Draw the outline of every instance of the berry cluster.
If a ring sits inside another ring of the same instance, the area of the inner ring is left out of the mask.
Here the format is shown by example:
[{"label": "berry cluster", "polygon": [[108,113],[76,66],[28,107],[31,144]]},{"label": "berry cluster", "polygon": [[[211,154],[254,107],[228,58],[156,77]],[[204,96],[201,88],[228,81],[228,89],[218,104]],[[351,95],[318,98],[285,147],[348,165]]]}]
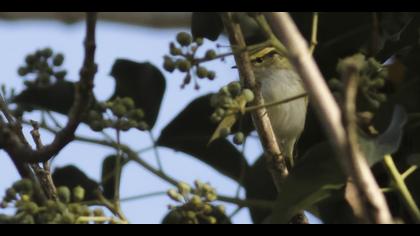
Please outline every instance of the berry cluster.
[{"label": "berry cluster", "polygon": [[[211,99],[211,104],[215,109],[214,113],[210,117],[211,121],[215,123],[220,123],[226,116],[230,115],[243,114],[243,110],[247,104],[254,100],[254,96],[253,92],[249,89],[243,88],[240,82],[232,82],[229,84],[221,88],[218,93],[214,94]],[[243,144],[245,137],[242,132],[238,132],[234,134],[233,142],[238,145]],[[220,131],[220,138],[226,138],[231,132],[231,127],[223,127]]]},{"label": "berry cluster", "polygon": [[[85,196],[85,190],[81,187],[78,186],[71,190],[67,187],[60,187],[57,189],[58,201],[50,200],[43,202],[36,201],[34,196],[35,186],[30,180],[24,179],[13,184],[13,186],[7,189],[1,205],[2,208],[6,208],[13,205],[16,210],[15,215],[6,215],[0,214],[0,224],[63,224],[86,223],[93,223],[93,221],[80,221],[81,217],[105,217],[104,211],[100,208],[91,209],[86,205],[82,203]],[[104,223],[113,223],[110,217],[110,221]]]},{"label": "berry cluster", "polygon": [[199,224],[203,223],[210,224],[216,224],[222,222],[218,222],[218,215],[224,215],[225,211],[224,207],[220,205],[216,206],[210,204],[216,200],[217,200],[217,195],[215,189],[208,184],[203,183],[199,181],[194,181],[195,189],[194,189],[189,185],[183,182],[179,183],[176,189],[172,189],[167,192],[168,196],[173,200],[182,204],[178,206],[168,206],[172,211],[171,215],[176,215],[178,223],[185,224]]},{"label": "berry cluster", "polygon": [[51,48],[44,48],[26,56],[25,61],[25,65],[18,68],[18,74],[26,79],[30,79],[32,80],[27,80],[23,83],[28,87],[35,86],[46,86],[52,84],[54,79],[56,81],[64,80],[67,73],[67,71],[61,68],[64,61],[64,55],[60,53],[54,53]]},{"label": "berry cluster", "polygon": [[187,85],[193,80],[195,84],[195,89],[200,89],[197,79],[203,79],[214,80],[216,76],[215,72],[209,70],[201,65],[201,63],[215,59],[218,56],[214,50],[210,50],[206,51],[204,58],[197,58],[196,54],[199,48],[199,47],[203,45],[203,38],[196,38],[194,41],[191,35],[185,32],[179,32],[176,37],[176,42],[171,42],[169,46],[170,52],[170,56],[165,54],[163,67],[166,71],[170,72],[174,72],[176,69],[183,73],[186,73],[181,88],[183,88]]},{"label": "berry cluster", "polygon": [[[114,100],[99,104],[99,108],[89,111],[87,117],[90,128],[95,131],[101,131],[106,128],[112,128],[117,129],[123,131],[127,131],[132,128],[136,128],[143,131],[148,129],[148,125],[144,120],[145,115],[142,109],[136,108],[133,99],[127,97],[121,98],[117,97]],[[111,116],[108,119],[103,116],[107,114]]]},{"label": "berry cluster", "polygon": [[[366,59],[364,55],[360,54],[353,55],[354,56],[340,60],[337,66],[337,71],[342,75],[348,66],[352,66],[358,70],[359,82],[358,87],[359,85],[359,104],[358,102],[359,108],[364,110],[373,112],[378,110],[381,104],[386,101],[386,94],[381,92],[381,89],[384,88],[386,79],[388,75],[388,72],[385,66],[380,63],[373,58]],[[333,78],[328,82],[330,87],[334,92],[337,98],[342,99],[341,97],[344,91],[344,87],[343,81]]]}]

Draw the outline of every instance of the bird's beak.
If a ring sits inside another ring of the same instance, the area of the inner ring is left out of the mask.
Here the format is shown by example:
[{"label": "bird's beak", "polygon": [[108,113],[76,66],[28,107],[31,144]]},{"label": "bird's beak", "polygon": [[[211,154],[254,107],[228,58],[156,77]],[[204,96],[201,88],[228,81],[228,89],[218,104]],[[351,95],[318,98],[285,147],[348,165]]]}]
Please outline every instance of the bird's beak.
[{"label": "bird's beak", "polygon": [[238,67],[236,65],[234,66],[230,67],[233,69],[237,69]]}]

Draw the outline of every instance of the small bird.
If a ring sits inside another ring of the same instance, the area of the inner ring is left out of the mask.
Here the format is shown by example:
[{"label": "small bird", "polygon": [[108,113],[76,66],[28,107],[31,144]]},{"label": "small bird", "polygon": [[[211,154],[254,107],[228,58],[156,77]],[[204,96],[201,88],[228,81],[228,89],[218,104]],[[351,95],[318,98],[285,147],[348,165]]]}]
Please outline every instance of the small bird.
[{"label": "small bird", "polygon": [[[261,84],[261,89],[265,104],[283,100],[304,93],[305,89],[302,81],[298,74],[294,70],[287,57],[278,52],[274,47],[267,47],[255,52],[251,52],[250,56],[253,70],[256,80]],[[282,104],[267,108],[267,112],[279,145],[286,159],[288,167],[292,167],[294,163],[294,148],[304,128],[306,117],[308,101],[307,97],[304,97]]]}]

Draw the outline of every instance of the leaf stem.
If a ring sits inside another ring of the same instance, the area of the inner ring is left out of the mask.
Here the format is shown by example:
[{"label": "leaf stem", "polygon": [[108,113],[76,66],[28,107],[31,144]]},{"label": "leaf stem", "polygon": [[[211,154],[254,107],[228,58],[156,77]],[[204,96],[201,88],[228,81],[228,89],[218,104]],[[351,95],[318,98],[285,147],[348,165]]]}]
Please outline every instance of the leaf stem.
[{"label": "leaf stem", "polygon": [[407,209],[412,217],[415,221],[416,223],[420,223],[420,211],[409,190],[406,184],[405,184],[403,176],[401,175],[394,162],[391,156],[390,155],[386,155],[384,159],[385,166],[392,179],[392,181],[404,204],[406,205]]}]

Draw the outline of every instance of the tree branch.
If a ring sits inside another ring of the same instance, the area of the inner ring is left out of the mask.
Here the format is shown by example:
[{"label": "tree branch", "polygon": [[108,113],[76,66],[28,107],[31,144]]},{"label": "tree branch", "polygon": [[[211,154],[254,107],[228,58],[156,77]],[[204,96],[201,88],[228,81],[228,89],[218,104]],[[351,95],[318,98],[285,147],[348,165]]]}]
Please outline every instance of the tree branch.
[{"label": "tree branch", "polygon": [[45,162],[60,152],[68,143],[72,141],[74,137],[74,133],[81,122],[83,114],[89,106],[92,96],[93,82],[94,76],[97,70],[97,67],[94,61],[95,46],[95,39],[96,13],[87,13],[86,28],[86,37],[84,42],[85,54],[83,65],[80,71],[80,79],[76,88],[76,94],[74,103],[70,112],[68,121],[65,127],[61,131],[57,133],[52,143],[38,150],[34,150],[30,147],[14,139],[8,140],[11,142],[5,142],[3,146],[7,153],[16,160],[32,163]]},{"label": "tree branch", "polygon": [[[222,14],[222,19],[228,34],[231,46],[239,48],[239,50],[234,53],[236,64],[239,70],[241,80],[244,82],[245,86],[252,90],[255,96],[252,106],[260,107],[253,112],[251,112],[254,124],[258,133],[268,161],[268,167],[278,190],[280,190],[282,181],[288,176],[288,171],[285,159],[278,144],[269,118],[266,109],[263,105],[264,101],[260,86],[260,85],[256,80],[251,65],[249,56],[247,51],[240,50],[247,47],[239,24],[232,19],[232,13],[228,12]],[[303,213],[301,213],[291,221],[294,223],[308,223]]]},{"label": "tree branch", "polygon": [[392,218],[385,200],[365,159],[350,150],[354,147],[342,123],[342,117],[340,109],[333,96],[329,90],[314,60],[310,54],[306,42],[293,22],[289,14],[282,12],[277,13],[264,13],[270,23],[273,31],[278,38],[284,43],[289,52],[289,58],[296,70],[300,75],[304,82],[311,101],[327,132],[328,137],[334,148],[338,158],[344,169],[354,182],[363,208],[367,214],[363,217],[366,223],[392,223]]}]

